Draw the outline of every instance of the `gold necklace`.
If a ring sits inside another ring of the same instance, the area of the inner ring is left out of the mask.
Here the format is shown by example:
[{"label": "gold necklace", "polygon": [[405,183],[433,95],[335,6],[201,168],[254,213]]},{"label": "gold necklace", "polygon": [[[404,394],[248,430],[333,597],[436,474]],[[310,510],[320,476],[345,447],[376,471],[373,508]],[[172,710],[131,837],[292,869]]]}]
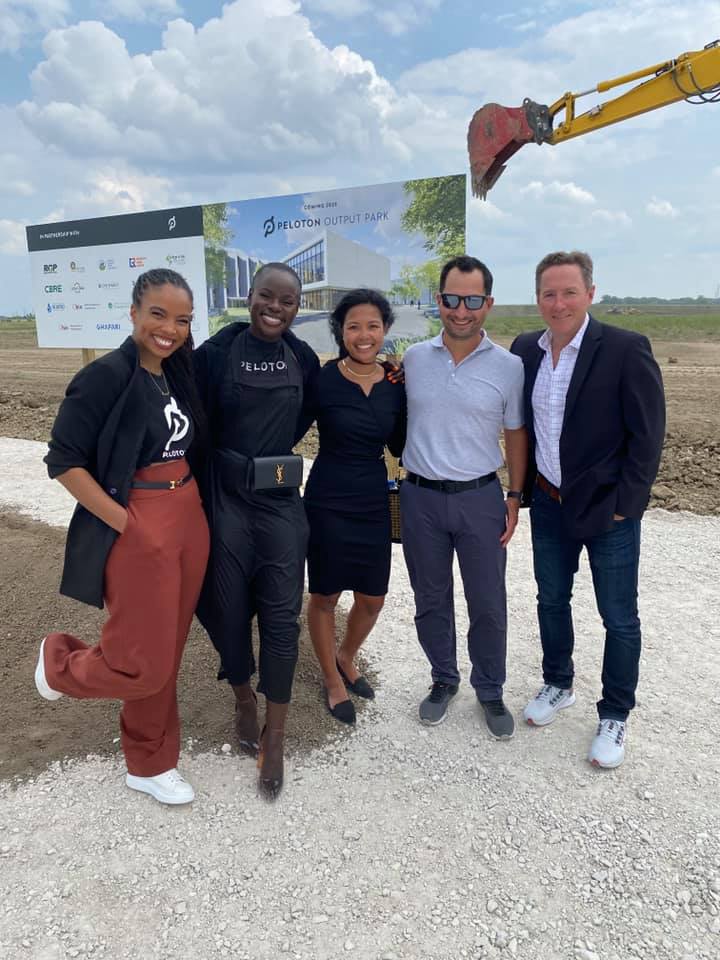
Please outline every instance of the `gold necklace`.
[{"label": "gold necklace", "polygon": [[[362,374],[355,371],[348,365],[345,358],[341,358],[341,362],[345,370],[346,370],[352,375],[359,378],[368,378],[376,374],[376,369],[366,374]],[[377,366],[376,360],[373,365]]]},{"label": "gold necklace", "polygon": [[[159,377],[147,369],[143,367],[151,378],[151,381],[155,386],[162,396],[170,396],[170,389],[163,370],[159,376]],[[158,379],[162,379],[165,389],[164,391],[157,381]]]}]

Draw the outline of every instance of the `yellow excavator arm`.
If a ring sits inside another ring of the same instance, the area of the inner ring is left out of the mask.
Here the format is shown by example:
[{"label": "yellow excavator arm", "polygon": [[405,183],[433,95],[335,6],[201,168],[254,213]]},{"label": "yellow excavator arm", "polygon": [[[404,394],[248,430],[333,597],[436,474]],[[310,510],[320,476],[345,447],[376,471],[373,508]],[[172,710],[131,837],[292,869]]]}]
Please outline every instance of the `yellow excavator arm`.
[{"label": "yellow excavator arm", "polygon": [[[502,173],[509,158],[528,142],[556,144],[681,100],[698,103],[720,101],[720,40],[716,40],[700,51],[684,53],[674,59],[603,82],[586,91],[565,94],[549,106],[538,104],[526,98],[520,108],[507,108],[494,103],[486,104],[473,115],[468,131],[468,141],[473,193],[484,198]],[[578,98],[594,93],[603,93],[616,87],[640,80],[645,77],[652,77],[614,98],[600,103],[576,117],[575,106]],[[555,126],[555,121],[562,110],[564,115]]]}]

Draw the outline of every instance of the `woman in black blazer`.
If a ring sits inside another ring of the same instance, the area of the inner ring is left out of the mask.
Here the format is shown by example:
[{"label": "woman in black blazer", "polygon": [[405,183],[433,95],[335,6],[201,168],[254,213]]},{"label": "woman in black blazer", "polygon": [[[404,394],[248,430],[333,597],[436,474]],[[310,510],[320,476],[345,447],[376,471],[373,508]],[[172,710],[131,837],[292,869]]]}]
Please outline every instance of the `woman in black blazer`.
[{"label": "woman in black blazer", "polygon": [[98,607],[107,606],[109,616],[96,647],[63,632],[50,633],[42,642],[34,680],[40,694],[50,701],[64,696],[121,699],[121,743],[127,764],[127,785],[167,804],[188,803],[195,797],[192,787],[177,772],[180,733],[176,697],[176,677],[206,567],[209,545],[206,519],[186,455],[205,433],[204,417],[191,374],[193,294],[184,278],[172,270],[158,269],[141,274],[134,286],[130,313],[134,332],[120,347],[83,368],[71,381],[56,418],[46,459],[50,478],[57,478],[78,501],[68,532],[61,593]]}]

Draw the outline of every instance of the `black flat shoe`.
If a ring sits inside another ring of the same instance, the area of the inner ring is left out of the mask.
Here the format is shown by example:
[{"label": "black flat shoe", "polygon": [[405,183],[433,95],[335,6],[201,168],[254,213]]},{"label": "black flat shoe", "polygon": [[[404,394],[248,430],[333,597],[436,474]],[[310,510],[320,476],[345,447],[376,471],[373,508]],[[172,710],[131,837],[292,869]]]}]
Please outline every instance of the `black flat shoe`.
[{"label": "black flat shoe", "polygon": [[351,700],[341,701],[334,706],[330,706],[329,697],[326,687],[324,691],[326,705],[329,712],[334,718],[340,722],[353,726],[356,722],[356,715],[354,706]]},{"label": "black flat shoe", "polygon": [[336,667],[347,689],[356,695],[366,699],[375,699],[375,691],[368,682],[361,674],[356,680],[351,682],[336,659]]}]

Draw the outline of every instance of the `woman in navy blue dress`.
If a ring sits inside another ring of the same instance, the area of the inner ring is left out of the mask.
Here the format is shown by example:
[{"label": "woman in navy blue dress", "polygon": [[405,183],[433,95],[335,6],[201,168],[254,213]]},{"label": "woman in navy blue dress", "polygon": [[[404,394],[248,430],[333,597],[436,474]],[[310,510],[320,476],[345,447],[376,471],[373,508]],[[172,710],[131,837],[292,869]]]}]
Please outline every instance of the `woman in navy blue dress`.
[{"label": "woman in navy blue dress", "polygon": [[[384,447],[399,457],[404,443],[406,420],[405,385],[390,380],[377,358],[394,317],[388,300],[375,290],[361,289],[346,293],[331,316],[331,328],[339,347],[340,359],[329,361],[319,373],[312,402],[320,439],[319,453],[308,478],[304,500],[310,528],[308,555],[309,593],[308,623],[312,641],[323,675],[327,707],[340,722],[355,723],[355,709],[346,691],[371,699],[375,692],[354,665],[354,657],[372,629],[383,606],[390,574],[391,540]],[[340,645],[336,646],[335,607],[343,590],[353,590],[354,600]]]}]

